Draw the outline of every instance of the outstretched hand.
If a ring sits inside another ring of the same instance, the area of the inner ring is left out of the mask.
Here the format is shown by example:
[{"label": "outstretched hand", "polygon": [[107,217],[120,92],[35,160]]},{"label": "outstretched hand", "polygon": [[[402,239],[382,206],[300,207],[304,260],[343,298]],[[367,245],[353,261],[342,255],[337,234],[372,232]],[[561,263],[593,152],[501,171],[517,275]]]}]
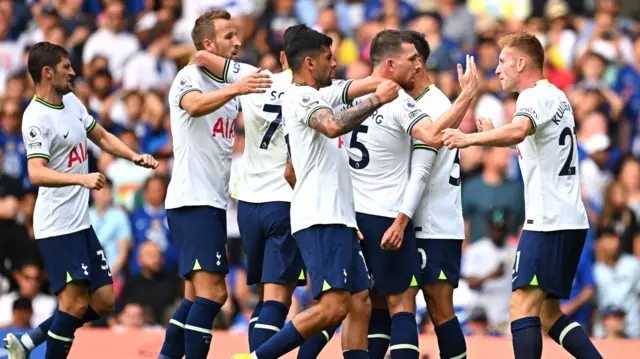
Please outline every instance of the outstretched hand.
[{"label": "outstretched hand", "polygon": [[239,95],[243,95],[255,93],[265,93],[267,88],[268,89],[271,87],[272,81],[269,74],[260,72],[263,70],[259,67],[256,71],[246,76],[232,86],[235,86]]}]

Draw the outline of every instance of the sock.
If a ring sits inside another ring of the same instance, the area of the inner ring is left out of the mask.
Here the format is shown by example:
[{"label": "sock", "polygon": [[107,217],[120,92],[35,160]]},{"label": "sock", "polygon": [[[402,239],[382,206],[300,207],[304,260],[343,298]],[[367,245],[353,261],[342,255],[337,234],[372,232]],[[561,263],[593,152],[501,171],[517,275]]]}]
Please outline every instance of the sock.
[{"label": "sock", "polygon": [[515,359],[540,359],[542,352],[542,342],[541,323],[539,317],[525,317],[511,322],[512,339],[515,357]]},{"label": "sock", "polygon": [[188,315],[193,303],[185,298],[184,298],[174,313],[170,320],[166,330],[165,337],[160,354],[159,359],[182,359],[185,352],[185,339],[184,328]]},{"label": "sock", "polygon": [[576,358],[587,359],[602,359],[601,355],[595,347],[584,330],[580,325],[563,314],[554,324],[549,331],[549,335],[555,342],[559,344],[568,352]]},{"label": "sock", "polygon": [[277,333],[255,351],[255,357],[262,359],[275,359],[284,355],[302,344],[305,340],[294,325],[292,321],[290,321]]},{"label": "sock", "polygon": [[317,358],[322,350],[328,343],[331,339],[337,328],[338,327],[330,327],[315,335],[310,338],[304,342],[301,346],[297,356],[298,359],[313,359]]},{"label": "sock", "polygon": [[185,342],[185,353],[186,359],[204,359],[207,357],[212,337],[211,331],[215,317],[220,310],[222,305],[206,298],[196,297],[192,305],[186,320],[184,334]]},{"label": "sock", "polygon": [[384,359],[388,350],[391,336],[391,317],[389,311],[386,309],[380,309],[372,308],[368,331],[368,345],[369,357],[372,359]]},{"label": "sock", "polygon": [[[38,346],[46,341],[48,331],[49,331],[53,322],[55,314],[53,315],[41,323],[37,327],[26,333],[21,336],[20,340],[22,344],[28,351],[32,351]],[[84,323],[91,322],[95,320],[100,318],[96,311],[93,308],[89,307],[88,308],[83,319]]]},{"label": "sock", "polygon": [[256,306],[252,314],[249,322],[248,331],[248,340],[250,348],[251,348],[252,336],[252,332],[261,312],[262,307],[263,303],[264,302],[260,301],[256,304]]},{"label": "sock", "polygon": [[390,350],[392,359],[418,359],[420,353],[418,343],[418,337],[416,320],[414,315],[408,312],[395,313],[391,319],[392,324],[391,329]]},{"label": "sock", "polygon": [[284,325],[289,308],[281,302],[270,300],[263,303],[261,311],[257,321],[254,326],[252,336],[250,343],[250,351],[252,352],[257,350],[262,344],[266,342],[279,331]]},{"label": "sock", "polygon": [[75,317],[67,313],[57,310],[55,313],[51,326],[47,334],[47,347],[45,357],[45,359],[66,359],[69,353],[76,329],[80,327],[84,324],[83,320]]},{"label": "sock", "polygon": [[343,352],[343,358],[346,359],[369,359],[370,357],[368,351],[359,349],[354,349],[356,350],[348,350]]},{"label": "sock", "polygon": [[441,358],[457,358],[461,359],[466,358],[466,342],[459,322],[457,317],[454,318],[434,328],[436,334]]}]

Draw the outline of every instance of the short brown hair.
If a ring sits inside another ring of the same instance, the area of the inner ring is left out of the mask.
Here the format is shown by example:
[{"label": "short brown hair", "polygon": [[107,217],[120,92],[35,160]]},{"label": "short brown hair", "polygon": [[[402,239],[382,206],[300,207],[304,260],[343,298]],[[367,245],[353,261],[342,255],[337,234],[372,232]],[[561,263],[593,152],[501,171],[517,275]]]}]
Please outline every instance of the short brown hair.
[{"label": "short brown hair", "polygon": [[231,20],[231,16],[229,12],[223,9],[213,9],[204,13],[196,19],[191,35],[194,45],[197,50],[203,50],[203,41],[208,38],[211,39],[214,35],[215,31],[214,24],[214,20],[217,19]]},{"label": "short brown hair", "polygon": [[499,40],[499,44],[500,48],[515,48],[518,50],[523,52],[530,57],[534,65],[539,69],[543,68],[545,54],[543,46],[535,36],[524,32],[517,32],[519,33],[510,34],[503,37]]}]

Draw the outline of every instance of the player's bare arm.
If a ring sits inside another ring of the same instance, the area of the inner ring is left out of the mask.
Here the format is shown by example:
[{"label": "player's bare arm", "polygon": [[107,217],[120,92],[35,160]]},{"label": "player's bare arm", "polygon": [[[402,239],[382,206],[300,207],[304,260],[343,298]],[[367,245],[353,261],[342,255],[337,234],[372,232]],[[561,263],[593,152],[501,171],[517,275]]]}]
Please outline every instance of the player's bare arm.
[{"label": "player's bare arm", "polygon": [[293,165],[290,159],[287,162],[284,175],[285,179],[292,189],[294,188],[296,183],[296,179],[295,170],[294,171]]},{"label": "player's bare arm", "polygon": [[372,93],[376,91],[377,87],[384,81],[384,78],[373,78],[369,77],[369,78],[360,79],[352,81],[347,91],[347,99],[352,100]]},{"label": "player's bare arm", "polygon": [[154,169],[158,167],[158,163],[150,154],[138,154],[126,145],[114,135],[105,130],[100,124],[96,124],[95,126],[88,134],[89,139],[106,152],[114,156],[129,160],[142,167]]},{"label": "player's bare arm", "polygon": [[204,67],[216,76],[220,78],[224,78],[224,72],[227,59],[223,57],[217,55],[205,50],[201,50],[196,52],[194,56],[195,63],[199,65]]},{"label": "player's bare arm", "polygon": [[62,187],[78,185],[91,189],[101,189],[105,183],[105,177],[100,173],[79,174],[58,172],[52,169],[48,168],[48,159],[37,157],[28,160],[28,172],[31,183],[36,186],[47,187]]},{"label": "player's bare arm", "polygon": [[443,146],[443,130],[458,127],[476,96],[479,84],[479,78],[473,56],[466,55],[466,68],[463,74],[461,63],[457,65],[458,76],[460,85],[462,89],[460,95],[448,110],[435,122],[422,120],[415,125],[412,130],[411,135],[416,138],[435,148],[439,148]]},{"label": "player's bare arm", "polygon": [[179,105],[183,109],[192,117],[200,117],[216,111],[234,98],[238,96],[254,93],[264,93],[271,85],[270,75],[264,73],[260,73],[261,69],[257,69],[255,72],[245,76],[242,80],[224,87],[218,90],[204,93],[197,91],[193,91],[186,94],[182,97]]},{"label": "player's bare arm", "polygon": [[455,129],[447,129],[443,135],[444,145],[450,148],[465,148],[471,146],[485,146],[508,147],[516,145],[522,142],[528,135],[532,133],[533,127],[531,120],[525,116],[515,116],[511,123],[506,125],[495,128],[489,131],[467,134]]},{"label": "player's bare arm", "polygon": [[399,87],[394,81],[386,80],[377,87],[376,93],[368,97],[358,105],[344,111],[334,114],[332,110],[328,109],[322,109],[318,110],[311,115],[309,122],[310,127],[318,131],[331,138],[335,138],[339,136],[350,132],[361,124],[366,118],[383,105],[392,101],[398,96]]}]

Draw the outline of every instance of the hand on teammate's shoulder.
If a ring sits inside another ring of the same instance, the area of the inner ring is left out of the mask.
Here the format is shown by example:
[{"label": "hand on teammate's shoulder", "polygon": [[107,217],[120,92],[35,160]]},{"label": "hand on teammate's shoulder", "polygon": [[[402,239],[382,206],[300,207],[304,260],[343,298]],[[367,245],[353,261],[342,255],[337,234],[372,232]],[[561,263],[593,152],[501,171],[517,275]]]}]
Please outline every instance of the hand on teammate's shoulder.
[{"label": "hand on teammate's shoulder", "polygon": [[400,89],[399,85],[395,82],[391,80],[386,80],[378,85],[375,93],[383,104],[388,103],[392,101],[398,97],[398,92]]},{"label": "hand on teammate's shoulder", "polygon": [[261,73],[262,69],[258,68],[256,71],[246,76],[239,81],[231,85],[234,86],[238,95],[243,95],[255,93],[265,93],[267,88],[268,89],[271,87],[272,81],[268,73]]}]

